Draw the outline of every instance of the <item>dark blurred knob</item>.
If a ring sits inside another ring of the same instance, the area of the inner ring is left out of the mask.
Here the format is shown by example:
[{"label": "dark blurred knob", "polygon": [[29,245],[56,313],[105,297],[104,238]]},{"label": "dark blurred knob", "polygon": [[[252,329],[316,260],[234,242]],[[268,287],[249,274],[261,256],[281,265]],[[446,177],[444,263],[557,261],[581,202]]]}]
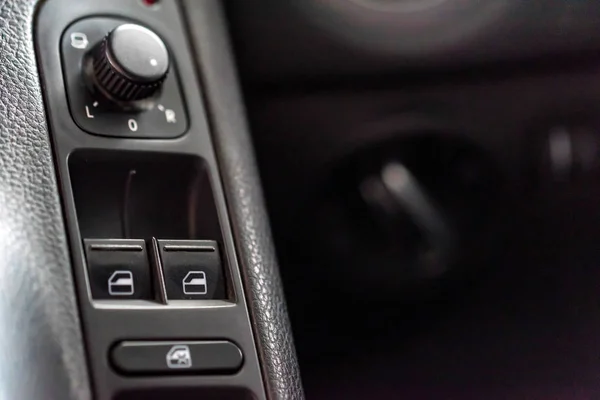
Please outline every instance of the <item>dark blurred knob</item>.
[{"label": "dark blurred knob", "polygon": [[318,256],[318,274],[329,273],[332,284],[344,292],[410,303],[421,301],[472,278],[492,264],[495,252],[501,247],[503,220],[498,221],[498,216],[510,212],[502,197],[502,182],[495,168],[481,150],[463,141],[434,135],[421,135],[413,139],[385,143],[349,157],[332,178],[316,215],[307,218],[310,238],[321,247]]},{"label": "dark blurred knob", "polygon": [[[422,187],[410,171],[402,164],[398,162],[393,162],[384,166],[380,174],[368,178],[361,186],[361,192],[365,200],[373,209],[372,211],[381,214],[380,220],[389,226],[388,230],[395,231],[405,231],[408,227],[406,223],[399,223],[399,215],[417,229],[420,242],[410,250],[411,255],[402,260],[397,260],[400,265],[413,264],[413,275],[423,278],[434,278],[446,272],[453,246],[454,233],[445,220],[443,213]],[[415,263],[407,260],[416,257]]]}]

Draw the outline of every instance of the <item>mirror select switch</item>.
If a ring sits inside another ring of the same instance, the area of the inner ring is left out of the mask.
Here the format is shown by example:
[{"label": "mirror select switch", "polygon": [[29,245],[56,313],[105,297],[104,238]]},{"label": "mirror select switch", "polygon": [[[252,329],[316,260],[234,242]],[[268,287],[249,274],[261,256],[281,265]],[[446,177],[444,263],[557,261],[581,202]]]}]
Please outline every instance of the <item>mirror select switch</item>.
[{"label": "mirror select switch", "polygon": [[93,299],[98,300],[102,299],[121,300],[137,299],[152,300],[153,296],[151,272],[144,240],[128,239],[84,239],[84,246],[87,259],[88,275]]},{"label": "mirror select switch", "polygon": [[205,240],[158,240],[159,252],[163,270],[167,300],[192,300],[215,299],[225,299],[225,289],[222,266],[217,242]]}]

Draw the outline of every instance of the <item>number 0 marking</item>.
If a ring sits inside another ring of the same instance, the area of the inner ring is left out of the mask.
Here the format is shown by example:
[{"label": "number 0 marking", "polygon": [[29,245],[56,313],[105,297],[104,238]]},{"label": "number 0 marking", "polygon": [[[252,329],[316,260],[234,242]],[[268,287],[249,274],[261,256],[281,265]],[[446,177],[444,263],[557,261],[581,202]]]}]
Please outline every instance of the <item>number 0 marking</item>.
[{"label": "number 0 marking", "polygon": [[134,132],[138,130],[138,124],[136,120],[134,119],[129,119],[128,122],[128,126],[131,131]]}]

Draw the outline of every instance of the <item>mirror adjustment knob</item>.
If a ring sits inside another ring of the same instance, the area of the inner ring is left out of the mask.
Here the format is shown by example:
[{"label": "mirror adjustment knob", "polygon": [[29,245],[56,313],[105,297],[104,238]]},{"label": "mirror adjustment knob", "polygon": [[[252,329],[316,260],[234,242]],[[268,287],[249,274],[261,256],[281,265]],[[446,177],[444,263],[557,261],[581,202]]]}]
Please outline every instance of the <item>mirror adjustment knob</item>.
[{"label": "mirror adjustment knob", "polygon": [[93,86],[109,99],[121,103],[133,102],[150,98],[158,92],[168,73],[170,61],[167,49],[163,41],[151,30],[135,24],[123,24],[114,29],[89,52],[88,57],[89,63],[85,71]]}]

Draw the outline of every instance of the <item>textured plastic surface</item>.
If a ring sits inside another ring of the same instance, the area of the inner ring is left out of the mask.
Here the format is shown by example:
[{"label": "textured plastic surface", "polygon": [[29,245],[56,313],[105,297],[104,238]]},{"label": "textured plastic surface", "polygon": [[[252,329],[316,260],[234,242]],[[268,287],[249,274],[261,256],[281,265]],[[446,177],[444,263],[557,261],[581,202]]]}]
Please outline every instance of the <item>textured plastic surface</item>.
[{"label": "textured plastic surface", "polygon": [[0,14],[0,130],[0,234],[0,280],[1,284],[0,309],[0,352],[3,356],[0,365],[0,397],[7,399],[43,400],[47,399],[90,400],[91,396],[77,308],[64,224],[58,192],[40,83],[34,50],[33,23],[36,0],[17,0],[3,3]]},{"label": "textured plastic surface", "polygon": [[194,48],[198,57],[196,61],[202,74],[203,86],[207,93],[207,106],[213,118],[212,122],[215,150],[219,160],[229,208],[238,248],[246,293],[256,334],[257,345],[269,398],[277,399],[300,399],[304,397],[285,300],[257,169],[255,163],[252,144],[245,121],[243,104],[240,94],[220,1],[214,0],[201,1],[187,0],[184,4]]}]

